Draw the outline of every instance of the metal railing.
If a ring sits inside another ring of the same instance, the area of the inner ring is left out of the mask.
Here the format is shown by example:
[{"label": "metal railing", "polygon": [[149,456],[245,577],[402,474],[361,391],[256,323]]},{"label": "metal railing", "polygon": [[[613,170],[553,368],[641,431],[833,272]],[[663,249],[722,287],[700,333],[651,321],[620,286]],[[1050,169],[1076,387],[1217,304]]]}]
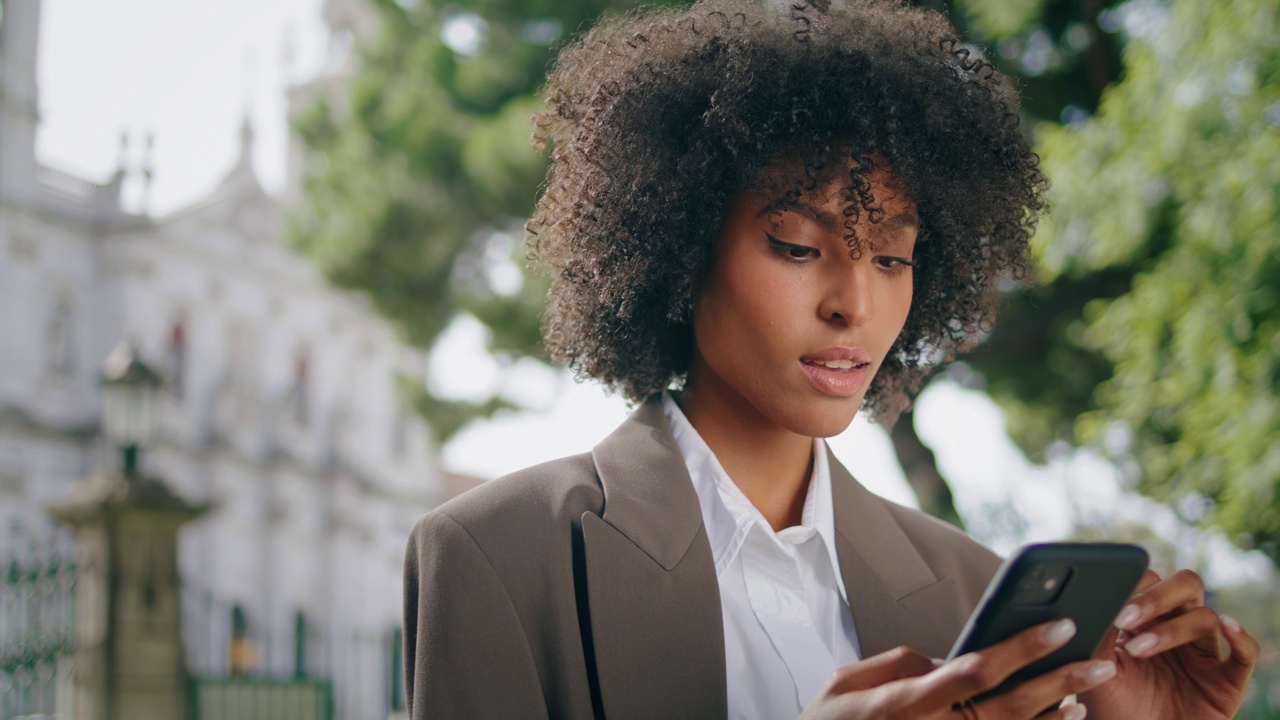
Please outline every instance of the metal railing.
[{"label": "metal railing", "polygon": [[[196,683],[205,683],[206,698],[222,682],[226,692],[236,689],[262,707],[299,693],[311,693],[322,685],[328,688],[328,720],[385,720],[403,710],[402,643],[398,628],[387,627],[383,632],[333,628],[319,624],[299,613],[289,622],[268,626],[236,604],[188,581],[183,583],[184,636],[188,666]],[[208,708],[196,719],[213,720],[231,716],[211,714]]]},{"label": "metal railing", "polygon": [[264,678],[256,677],[197,677],[192,679],[192,720],[331,720],[333,716],[333,689],[330,682],[323,680]]},{"label": "metal railing", "polygon": [[0,719],[29,716],[53,718],[66,716],[71,660],[75,647],[75,567],[71,560],[70,539],[66,534],[53,532],[45,536],[24,534],[0,549]]}]

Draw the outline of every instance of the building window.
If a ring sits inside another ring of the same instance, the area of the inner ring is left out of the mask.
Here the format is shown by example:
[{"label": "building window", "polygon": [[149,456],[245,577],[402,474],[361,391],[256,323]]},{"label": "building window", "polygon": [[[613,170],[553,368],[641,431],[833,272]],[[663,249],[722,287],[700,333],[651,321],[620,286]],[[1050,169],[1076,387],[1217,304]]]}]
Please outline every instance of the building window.
[{"label": "building window", "polygon": [[187,345],[185,323],[180,320],[172,325],[169,338],[167,363],[168,379],[167,387],[172,396],[180,400],[184,397],[186,385]]},{"label": "building window", "polygon": [[292,386],[289,395],[290,413],[294,423],[301,427],[305,427],[308,423],[310,402],[309,395],[309,360],[307,351],[303,350],[298,353],[295,363]]},{"label": "building window", "polygon": [[51,311],[47,322],[45,334],[46,346],[46,365],[52,375],[65,378],[73,376],[76,368],[76,353],[74,327],[74,314],[71,298],[64,296],[58,299]]},{"label": "building window", "polygon": [[243,436],[243,432],[251,432],[262,423],[264,406],[261,390],[259,344],[257,336],[248,324],[238,320],[232,320],[226,327],[223,364],[218,372],[219,378],[213,404],[213,427],[209,429],[220,441]]}]

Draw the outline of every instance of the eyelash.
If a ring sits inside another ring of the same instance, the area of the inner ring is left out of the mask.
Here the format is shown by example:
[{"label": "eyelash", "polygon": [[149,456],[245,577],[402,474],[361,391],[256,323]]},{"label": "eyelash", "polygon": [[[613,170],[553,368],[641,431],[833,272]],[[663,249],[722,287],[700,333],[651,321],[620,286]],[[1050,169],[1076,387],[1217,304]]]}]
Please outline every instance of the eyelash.
[{"label": "eyelash", "polygon": [[882,256],[876,261],[889,261],[892,263],[887,265],[882,262],[879,263],[886,273],[891,277],[895,277],[906,271],[909,268],[915,268],[915,262],[902,258],[886,256]]},{"label": "eyelash", "polygon": [[[770,234],[765,233],[772,250],[785,260],[797,264],[806,262],[808,258],[818,256],[819,252],[816,248],[782,241]],[[900,257],[882,256],[874,259],[889,276],[895,276],[903,272],[908,268],[914,268],[916,263]]]},{"label": "eyelash", "polygon": [[780,240],[771,234],[765,233],[770,245],[771,249],[785,260],[798,263],[805,262],[807,258],[818,256],[818,250],[808,246],[784,242]]}]

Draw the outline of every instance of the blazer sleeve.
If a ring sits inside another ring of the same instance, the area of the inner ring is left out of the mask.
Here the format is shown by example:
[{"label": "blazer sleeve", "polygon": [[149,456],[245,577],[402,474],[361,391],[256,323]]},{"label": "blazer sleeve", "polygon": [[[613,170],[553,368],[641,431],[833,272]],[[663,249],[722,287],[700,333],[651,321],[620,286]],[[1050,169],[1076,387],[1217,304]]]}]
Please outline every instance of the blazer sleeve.
[{"label": "blazer sleeve", "polygon": [[516,720],[548,717],[537,669],[523,628],[504,585],[480,547],[464,528],[447,515],[432,511],[419,520],[410,536],[405,558],[404,615],[406,702],[411,720],[443,718],[500,718]]}]

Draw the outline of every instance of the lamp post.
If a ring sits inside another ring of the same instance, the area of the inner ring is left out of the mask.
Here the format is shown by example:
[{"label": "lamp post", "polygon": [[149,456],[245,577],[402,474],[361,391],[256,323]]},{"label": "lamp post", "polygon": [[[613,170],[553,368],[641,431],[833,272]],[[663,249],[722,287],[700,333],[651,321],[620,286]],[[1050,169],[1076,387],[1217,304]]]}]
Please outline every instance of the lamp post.
[{"label": "lamp post", "polygon": [[122,450],[122,474],[130,481],[138,478],[137,461],[139,449],[153,442],[158,432],[160,395],[163,380],[161,375],[141,360],[134,343],[122,342],[106,359],[100,381],[103,402],[102,423],[103,432],[109,441]]},{"label": "lamp post", "polygon": [[70,716],[80,720],[185,720],[189,717],[187,672],[182,639],[178,567],[178,528],[207,511],[208,505],[191,503],[172,492],[162,479],[143,475],[138,466],[138,451],[153,441],[158,433],[161,375],[141,361],[135,346],[127,343],[116,348],[107,359],[101,378],[103,401],[102,433],[121,451],[123,467],[85,477],[64,500],[48,508],[52,515],[75,530],[77,647],[73,660]]}]

